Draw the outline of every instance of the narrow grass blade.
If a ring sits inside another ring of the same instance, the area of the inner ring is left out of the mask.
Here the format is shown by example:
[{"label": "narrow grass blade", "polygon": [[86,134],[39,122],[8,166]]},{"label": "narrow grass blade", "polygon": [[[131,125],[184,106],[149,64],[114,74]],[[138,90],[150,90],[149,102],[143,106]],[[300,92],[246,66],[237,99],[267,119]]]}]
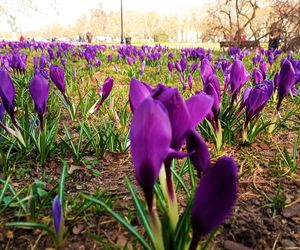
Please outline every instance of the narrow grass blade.
[{"label": "narrow grass blade", "polygon": [[141,201],[136,194],[136,192],[133,188],[130,182],[126,176],[125,180],[128,188],[130,192],[138,215],[144,228],[152,242],[155,243],[154,240],[155,240],[153,234],[150,224],[147,217],[146,211],[143,206],[141,202]]},{"label": "narrow grass blade", "polygon": [[135,228],[131,225],[123,218],[104,203],[102,201],[98,200],[93,197],[89,196],[83,194],[83,197],[88,200],[92,202],[105,208],[108,213],[113,217],[127,229],[141,244],[144,248],[144,249],[151,250],[152,248],[146,241],[141,234],[137,232]]}]

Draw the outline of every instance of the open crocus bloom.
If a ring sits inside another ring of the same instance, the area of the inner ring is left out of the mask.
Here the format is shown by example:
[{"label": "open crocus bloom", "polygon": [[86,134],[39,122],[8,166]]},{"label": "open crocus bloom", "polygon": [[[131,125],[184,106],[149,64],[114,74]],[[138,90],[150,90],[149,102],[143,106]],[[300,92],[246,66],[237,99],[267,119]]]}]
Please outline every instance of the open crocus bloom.
[{"label": "open crocus bloom", "polygon": [[[151,187],[143,188],[145,193],[146,199],[152,200],[152,192],[153,186],[158,176],[163,163],[165,164],[168,192],[171,199],[174,195],[171,179],[170,166],[172,158],[187,156],[179,152],[186,139],[190,132],[194,130],[195,126],[204,119],[211,110],[213,99],[204,93],[197,94],[186,101],[185,102],[177,89],[169,87],[159,84],[153,91],[149,85],[133,78],[130,83],[130,100],[131,108],[134,113],[131,128],[131,149],[137,177],[140,183],[143,183],[140,178],[146,177],[145,183],[150,183]],[[159,150],[152,148],[151,141],[158,139],[158,135],[167,137],[163,140],[168,144],[161,143],[156,146],[164,147],[164,149],[159,148]],[[159,159],[156,167],[151,167],[154,174],[150,175],[139,174],[149,170],[149,159]],[[150,155],[137,153],[136,149],[142,147],[134,145],[143,145],[145,148],[147,143],[151,149]],[[154,107],[161,116],[155,116],[151,113]],[[160,128],[163,128],[167,126],[169,130],[161,134]],[[141,165],[135,164],[137,158]],[[150,211],[152,202],[148,201]],[[160,154],[164,152],[163,156]],[[151,175],[151,182],[149,179]]]}]

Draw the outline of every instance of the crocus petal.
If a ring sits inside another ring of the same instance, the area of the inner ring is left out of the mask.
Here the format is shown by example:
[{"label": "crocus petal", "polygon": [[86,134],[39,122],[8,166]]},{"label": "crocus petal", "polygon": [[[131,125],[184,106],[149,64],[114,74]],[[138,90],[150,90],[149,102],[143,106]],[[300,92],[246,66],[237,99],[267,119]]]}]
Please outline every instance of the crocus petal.
[{"label": "crocus petal", "polygon": [[50,77],[52,81],[60,91],[60,92],[64,94],[65,92],[65,75],[64,71],[60,66],[56,65],[51,65],[50,70]]},{"label": "crocus petal", "polygon": [[102,103],[106,100],[110,93],[112,89],[113,85],[113,79],[111,77],[107,77],[104,82],[103,86],[101,86],[101,92],[100,90],[101,98],[101,103]]},{"label": "crocus petal", "polygon": [[8,73],[0,68],[0,97],[1,95],[3,105],[8,114],[10,115],[14,123],[14,119],[15,99],[15,88],[13,83]]},{"label": "crocus petal", "polygon": [[250,78],[250,75],[246,70],[241,60],[236,59],[238,60],[235,60],[231,67],[230,76],[230,81],[231,93],[235,93],[237,94],[244,85]]},{"label": "crocus petal", "polygon": [[50,86],[47,80],[43,77],[39,75],[35,75],[30,82],[30,84],[29,88],[30,94],[34,102],[36,111],[38,113],[40,121],[41,126],[41,130],[43,130],[43,116],[46,110],[47,103],[50,89]]},{"label": "crocus petal", "polygon": [[56,233],[57,234],[59,233],[62,217],[62,207],[59,196],[56,196],[53,203],[52,208],[52,212],[54,221],[54,225]]},{"label": "crocus petal", "polygon": [[151,87],[145,83],[142,82],[134,78],[132,78],[130,82],[129,99],[131,110],[133,114],[138,107],[151,93]]},{"label": "crocus petal", "polygon": [[209,84],[206,84],[203,91],[207,94],[211,96],[214,100],[213,106],[212,108],[212,112],[217,115],[219,114],[220,108],[220,97],[217,92],[215,88],[214,88],[212,84],[208,83]]},{"label": "crocus petal", "polygon": [[214,74],[210,75],[206,80],[206,81],[204,85],[211,84],[212,84],[212,85],[216,91],[219,97],[221,93],[221,90],[220,83],[218,77]]},{"label": "crocus petal", "polygon": [[263,75],[261,71],[262,70],[260,70],[256,68],[253,70],[253,77],[255,84],[259,84],[261,83],[263,79]]},{"label": "crocus petal", "polygon": [[5,114],[5,109],[3,104],[1,102],[0,105],[0,121],[2,121]]},{"label": "crocus petal", "polygon": [[167,112],[161,103],[149,97],[141,103],[135,111],[132,121],[130,134],[131,148],[131,152],[137,180],[144,192],[149,209],[151,212],[153,201],[153,186],[158,177],[161,168],[164,161],[167,157],[170,151],[171,138],[172,134],[171,125]]},{"label": "crocus petal", "polygon": [[273,81],[264,80],[266,81],[262,84],[257,85],[249,92],[248,97],[245,103],[246,107],[246,120],[249,121],[253,116],[258,115],[258,114],[264,107],[268,101],[272,94],[274,87]]},{"label": "crocus petal", "polygon": [[187,148],[189,153],[193,152],[190,156],[191,161],[192,163],[195,167],[198,173],[199,177],[203,171],[204,173],[208,168],[210,164],[210,155],[206,144],[199,134],[195,131],[190,131],[187,137]]},{"label": "crocus petal", "polygon": [[295,75],[295,71],[291,63],[288,59],[285,59],[282,64],[279,74],[278,78],[278,99],[277,110],[278,110],[284,97],[286,96],[291,88],[295,83],[296,82]]},{"label": "crocus petal", "polygon": [[194,128],[198,124],[205,119],[205,118],[211,111],[212,106],[214,101],[212,97],[204,93],[198,93],[190,98],[185,102],[188,110],[190,114],[190,129]]},{"label": "crocus petal", "polygon": [[262,61],[260,64],[260,69],[262,73],[264,81],[266,79],[267,73],[267,65],[265,61]]},{"label": "crocus petal", "polygon": [[235,162],[229,157],[222,157],[212,167],[207,170],[202,179],[199,186],[196,191],[192,210],[191,221],[194,234],[202,236],[209,233],[215,229],[224,222],[231,212],[237,197],[237,168]]},{"label": "crocus petal", "polygon": [[177,88],[166,87],[161,84],[159,84],[152,96],[155,99],[161,102],[167,109],[172,128],[172,141],[171,148],[178,150],[180,149],[184,141],[187,131],[192,128],[190,116],[189,112],[185,103],[182,97],[179,92]]},{"label": "crocus petal", "polygon": [[203,82],[204,84],[206,81],[206,80],[210,75],[214,74],[214,70],[210,63],[210,61],[208,59],[204,58],[201,63],[200,71]]}]

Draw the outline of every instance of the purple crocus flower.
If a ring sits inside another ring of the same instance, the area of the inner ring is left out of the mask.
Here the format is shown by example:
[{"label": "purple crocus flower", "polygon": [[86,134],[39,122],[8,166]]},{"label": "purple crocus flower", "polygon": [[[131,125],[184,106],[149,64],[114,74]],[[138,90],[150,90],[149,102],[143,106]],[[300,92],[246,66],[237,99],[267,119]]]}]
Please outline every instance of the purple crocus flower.
[{"label": "purple crocus flower", "polygon": [[168,64],[168,68],[170,75],[172,73],[174,65],[172,61],[169,61]]},{"label": "purple crocus flower", "polygon": [[182,57],[184,58],[181,58],[180,63],[182,72],[186,72],[185,71],[187,68],[187,62],[186,58]]},{"label": "purple crocus flower", "polygon": [[198,68],[199,65],[198,62],[196,62],[192,64],[190,69],[190,73],[193,74],[194,74],[194,73]]},{"label": "purple crocus flower", "polygon": [[284,59],[282,63],[280,71],[278,75],[278,98],[279,96],[278,101],[276,109],[278,112],[281,105],[283,99],[288,93],[292,87],[295,83],[296,82],[295,77],[295,71],[292,64],[288,59]]},{"label": "purple crocus flower", "polygon": [[140,74],[140,76],[142,76],[145,70],[146,63],[144,60],[141,65]]},{"label": "purple crocus flower", "polygon": [[271,51],[269,51],[268,56],[268,61],[271,67],[273,64],[275,59],[274,58],[273,52]]},{"label": "purple crocus flower", "polygon": [[195,197],[193,207],[192,206],[191,222],[193,230],[193,235],[190,247],[191,250],[195,250],[197,248],[200,237],[211,232],[224,222],[226,218],[230,215],[237,197],[237,167],[234,161],[229,157],[222,157],[210,168],[205,173],[195,193]]},{"label": "purple crocus flower", "polygon": [[265,80],[263,84],[256,85],[253,89],[251,89],[245,102],[246,110],[246,118],[245,127],[248,123],[253,117],[258,115],[259,113],[264,107],[270,98],[273,92],[274,88],[274,86],[273,81]]},{"label": "purple crocus flower", "polygon": [[182,85],[182,90],[185,91],[187,87],[187,86],[183,78],[182,74],[180,74],[179,78]]},{"label": "purple crocus flower", "polygon": [[5,109],[11,118],[12,122],[15,127],[17,127],[17,125],[15,119],[14,110],[15,112],[15,88],[13,82],[10,77],[8,73],[0,68],[0,97],[1,95],[3,105]]},{"label": "purple crocus flower", "polygon": [[3,103],[0,103],[0,121],[1,123],[4,117],[5,113],[5,111],[6,111],[4,107]]},{"label": "purple crocus flower", "polygon": [[42,132],[44,127],[43,117],[46,110],[47,104],[50,88],[50,86],[48,82],[43,76],[37,75],[35,76],[34,76],[30,82],[30,84],[29,88],[30,94],[34,102],[36,111],[38,115],[40,122],[40,128]]},{"label": "purple crocus flower", "polygon": [[50,77],[55,86],[58,88],[61,93],[65,96],[65,88],[66,90],[65,81],[65,73],[63,69],[58,65],[54,65],[54,64],[50,66]]},{"label": "purple crocus flower", "polygon": [[267,65],[265,61],[262,61],[260,64],[260,70],[262,73],[264,81],[265,80],[267,76]]},{"label": "purple crocus flower", "polygon": [[107,77],[104,82],[102,86],[101,84],[98,89],[98,93],[101,97],[101,98],[100,102],[97,103],[94,110],[95,111],[99,110],[99,109],[103,103],[108,97],[111,92],[113,85],[113,79],[111,77]]},{"label": "purple crocus flower", "polygon": [[149,97],[140,104],[134,113],[131,125],[130,139],[131,141],[131,152],[137,180],[140,186],[142,187],[150,212],[152,211],[153,199],[153,190],[154,184],[158,177],[163,163],[169,154],[170,152],[170,147],[172,136],[171,124],[165,107],[158,101],[154,100],[150,97]]},{"label": "purple crocus flower", "polygon": [[54,222],[54,224],[56,235],[59,235],[63,225],[62,226],[63,218],[63,214],[61,202],[59,196],[57,195],[54,200],[52,207],[52,211]]},{"label": "purple crocus flower", "polygon": [[236,99],[238,94],[240,91],[240,90],[250,78],[250,75],[245,68],[241,60],[236,59],[231,66],[229,83],[230,85],[232,96],[232,105]]},{"label": "purple crocus flower", "polygon": [[133,64],[133,59],[131,57],[127,57],[127,62],[129,66],[132,66]]},{"label": "purple crocus flower", "polygon": [[[161,118],[164,125],[159,126],[159,118],[154,117],[150,111],[139,111],[139,119],[147,119],[151,116],[150,120],[145,120],[135,124],[143,123],[148,124],[146,129],[144,129],[144,125],[134,125],[131,129],[131,133],[140,126],[141,126],[140,130],[141,136],[145,137],[146,139],[133,142],[137,137],[131,137],[131,143],[138,144],[143,143],[147,140],[147,143],[151,143],[155,133],[161,134],[161,131],[155,131],[149,127],[152,122],[159,128],[162,126],[167,126],[171,133],[171,137],[169,142],[169,134],[167,134],[168,142],[168,150],[169,154],[164,154],[164,158],[160,155],[158,156],[152,155],[152,158],[159,157],[159,164],[162,157],[165,166],[167,186],[170,199],[173,200],[174,196],[173,185],[172,185],[170,165],[173,158],[183,157],[183,155],[178,152],[186,139],[189,132],[193,130],[197,124],[205,118],[210,111],[213,101],[211,97],[203,93],[198,94],[184,101],[178,90],[179,89],[163,86],[165,85],[160,84],[153,90],[146,84],[132,78],[130,85],[130,104],[134,114],[133,121],[141,105],[146,109],[143,105],[145,101],[154,99],[160,103],[158,106],[162,105],[161,112],[157,111],[157,113],[162,113],[166,112],[168,120],[167,123],[165,118]],[[151,190],[156,179],[147,179],[158,176],[159,171],[155,169],[149,170],[142,170],[147,172],[149,171],[156,172],[158,171],[157,175],[143,175],[144,181],[151,183]],[[138,161],[143,162],[143,168],[148,168],[148,160],[151,160],[144,153],[144,157]],[[146,199],[152,198],[152,194],[145,194]],[[143,156],[140,153],[135,155],[133,153],[133,157]],[[170,122],[171,129],[165,124]],[[166,151],[161,149],[158,154]],[[160,145],[164,145],[162,140]],[[153,135],[149,134],[150,130]],[[151,207],[148,208],[151,212]],[[149,191],[149,186],[147,190]]]},{"label": "purple crocus flower", "polygon": [[182,69],[180,63],[176,62],[175,65],[176,70],[180,73],[182,73]]},{"label": "purple crocus flower", "polygon": [[244,91],[242,95],[242,98],[239,109],[238,109],[236,114],[238,117],[240,113],[245,106],[250,92],[252,88],[251,87],[247,87]]},{"label": "purple crocus flower", "polygon": [[113,58],[113,57],[112,53],[111,55],[110,53],[107,58],[109,64],[112,60]]},{"label": "purple crocus flower", "polygon": [[202,61],[200,69],[200,71],[203,83],[205,83],[207,78],[211,75],[215,73],[213,68],[209,60],[205,58]]},{"label": "purple crocus flower", "polygon": [[193,82],[193,78],[191,72],[190,74],[189,72],[187,81],[189,86],[190,92],[192,90]]},{"label": "purple crocus flower", "polygon": [[263,80],[263,75],[260,69],[255,68],[253,71],[253,79],[255,83],[256,84],[260,84]]}]

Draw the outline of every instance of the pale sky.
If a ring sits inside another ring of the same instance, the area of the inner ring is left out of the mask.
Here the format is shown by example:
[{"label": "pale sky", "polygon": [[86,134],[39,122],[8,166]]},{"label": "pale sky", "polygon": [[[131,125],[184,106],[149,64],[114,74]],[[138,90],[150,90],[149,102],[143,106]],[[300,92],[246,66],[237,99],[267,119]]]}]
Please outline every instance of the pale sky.
[{"label": "pale sky", "polygon": [[[105,11],[116,11],[120,10],[120,4],[121,0],[31,0],[32,5],[25,10],[22,6],[22,0],[0,0],[0,5],[4,5],[7,10],[18,18],[17,24],[25,31],[31,30],[32,31],[37,30],[43,27],[56,23],[63,25],[71,24],[73,22],[83,14],[89,14],[91,10],[101,3]],[[154,11],[160,14],[173,15],[181,15],[183,10],[198,9],[201,13],[201,7],[207,3],[214,1],[212,0],[134,0],[123,0],[123,7],[124,17],[126,17],[126,10],[134,10],[142,12]],[[2,29],[9,31],[9,26],[6,24]],[[0,16],[0,24],[6,22],[1,21],[2,15]]]}]

